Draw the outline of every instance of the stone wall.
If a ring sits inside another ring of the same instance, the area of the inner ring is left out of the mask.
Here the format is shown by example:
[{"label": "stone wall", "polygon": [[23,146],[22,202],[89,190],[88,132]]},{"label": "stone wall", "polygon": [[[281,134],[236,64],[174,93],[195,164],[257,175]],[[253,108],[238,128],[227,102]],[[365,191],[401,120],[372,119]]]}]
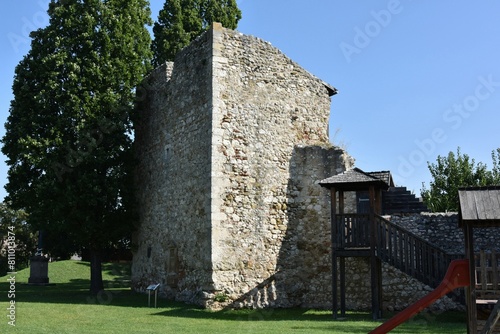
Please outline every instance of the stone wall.
[{"label": "stone wall", "polygon": [[147,79],[143,86],[146,90],[144,100],[140,107],[136,131],[136,146],[139,164],[136,175],[140,213],[140,226],[134,240],[135,253],[133,263],[132,280],[135,287],[140,290],[152,283],[163,283],[164,292],[189,290],[212,289],[211,246],[211,204],[210,200],[211,178],[211,133],[212,121],[211,106],[212,102],[211,87],[212,68],[211,63],[212,49],[208,39],[208,35],[204,35],[181,52],[175,64],[169,63],[156,69]]},{"label": "stone wall", "polygon": [[[430,292],[432,288],[426,285],[386,263],[382,263],[382,292],[383,310],[394,311],[400,311],[407,307]],[[350,310],[371,311],[370,259],[361,257],[355,258],[346,258],[346,294],[346,308]],[[447,296],[445,296],[429,307],[430,309],[437,312],[448,310],[463,310],[463,306]],[[340,291],[337,299],[340,301]],[[331,288],[328,295],[331,296]]]},{"label": "stone wall", "polygon": [[[237,307],[289,307],[293,306],[331,308],[330,203],[329,192],[316,184],[321,180],[351,168],[354,160],[344,151],[330,144],[327,130],[330,108],[330,96],[336,90],[307,72],[265,41],[215,26],[178,54],[174,62],[159,67],[144,81],[144,100],[140,107],[136,131],[136,147],[139,164],[136,175],[140,221],[134,240],[132,283],[136,290],[143,291],[151,283],[161,283],[161,295],[209,307],[217,307],[219,302]],[[428,288],[391,267],[384,264],[383,292],[385,308],[399,310],[427,292]],[[350,309],[365,310],[371,306],[369,266],[366,259],[358,258],[345,261],[349,282],[347,288],[347,304]],[[347,212],[355,212],[355,192],[349,196]]]},{"label": "stone wall", "polygon": [[[409,276],[397,269],[385,263],[382,263],[382,290],[383,310],[394,311],[400,311],[407,307],[430,292],[432,288]],[[346,258],[346,276],[348,279],[346,282],[346,308],[352,310],[371,311],[370,259],[368,258]],[[431,305],[430,309],[434,311],[455,310],[462,310],[463,306],[446,296]]]},{"label": "stone wall", "polygon": [[140,163],[137,174],[140,225],[134,241],[136,248],[133,264],[132,281],[136,289],[142,290],[152,282],[162,283],[162,293],[173,298],[209,306],[213,305],[216,295],[223,295],[241,306],[315,306],[328,307],[331,293],[330,238],[330,208],[328,192],[318,185],[318,181],[352,167],[353,161],[344,151],[331,145],[328,138],[328,123],[330,108],[330,96],[336,90],[307,72],[268,43],[256,38],[225,29],[216,25],[177,55],[175,62],[156,69],[145,83],[147,97],[141,107],[136,140]]},{"label": "stone wall", "polygon": [[276,300],[267,299],[269,303],[281,306],[293,306],[308,303],[322,303],[321,291],[313,292],[319,285],[324,286],[324,280],[329,271],[329,201],[326,193],[316,182],[344,170],[352,165],[351,159],[340,149],[330,146],[327,130],[330,107],[330,93],[324,83],[308,73],[267,42],[232,31],[214,29],[214,102],[214,123],[221,125],[214,134],[217,149],[213,151],[214,181],[213,194],[220,212],[213,218],[214,278],[216,290],[235,298],[245,294],[277,272],[275,287]]},{"label": "stone wall", "polygon": [[[464,238],[463,231],[458,224],[458,215],[455,211],[448,213],[434,213],[406,214],[392,215],[390,220],[395,223],[419,236],[450,254],[464,254]],[[500,253],[500,236],[497,228],[484,228],[482,229],[474,229],[474,234],[475,252],[482,250],[489,251],[494,250]]]}]

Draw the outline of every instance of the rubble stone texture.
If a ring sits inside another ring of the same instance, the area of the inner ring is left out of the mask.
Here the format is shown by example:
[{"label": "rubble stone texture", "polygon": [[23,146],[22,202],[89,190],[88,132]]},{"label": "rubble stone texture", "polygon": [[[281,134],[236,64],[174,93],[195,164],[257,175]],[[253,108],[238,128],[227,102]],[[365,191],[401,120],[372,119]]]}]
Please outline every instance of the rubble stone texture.
[{"label": "rubble stone texture", "polygon": [[352,167],[353,159],[343,150],[330,144],[327,130],[330,110],[330,96],[335,90],[303,69],[270,44],[257,38],[225,29],[214,23],[213,28],[201,36],[177,56],[174,63],[168,63],[155,70],[141,88],[143,98],[136,135],[139,164],[137,182],[139,192],[140,224],[135,240],[136,248],[133,265],[133,285],[140,290],[155,282],[162,283],[163,293],[181,300],[203,304],[209,303],[215,295],[223,295],[244,305],[266,306],[327,305],[331,299],[330,206],[328,192],[318,185],[318,181]]},{"label": "rubble stone texture", "polygon": [[[306,307],[331,308],[331,268],[330,203],[329,192],[318,185],[319,181],[353,167],[353,159],[342,149],[331,144],[328,137],[330,97],[337,91],[303,69],[270,44],[257,38],[226,29],[216,24],[178,54],[174,63],[167,63],[154,70],[137,91],[140,101],[135,137],[138,163],[136,180],[139,221],[134,239],[134,255],[132,269],[132,283],[135,290],[144,291],[150,284],[161,283],[161,294],[170,298],[213,308],[223,305],[238,307]],[[366,309],[370,304],[369,267],[365,259],[347,259],[349,308]],[[384,300],[392,309],[401,309],[413,298],[416,290],[425,291],[425,287],[415,285],[404,298],[398,288],[409,283],[409,278],[397,279],[397,270],[383,267],[386,274]]]}]

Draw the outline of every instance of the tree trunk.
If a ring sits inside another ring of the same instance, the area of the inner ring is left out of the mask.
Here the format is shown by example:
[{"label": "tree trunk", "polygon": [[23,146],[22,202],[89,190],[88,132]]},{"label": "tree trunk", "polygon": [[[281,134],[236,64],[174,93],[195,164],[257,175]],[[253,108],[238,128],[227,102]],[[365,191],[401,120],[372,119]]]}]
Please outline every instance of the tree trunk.
[{"label": "tree trunk", "polygon": [[90,251],[90,265],[91,269],[90,286],[90,293],[93,295],[97,295],[100,291],[104,290],[102,275],[101,254],[100,250],[92,249]]}]

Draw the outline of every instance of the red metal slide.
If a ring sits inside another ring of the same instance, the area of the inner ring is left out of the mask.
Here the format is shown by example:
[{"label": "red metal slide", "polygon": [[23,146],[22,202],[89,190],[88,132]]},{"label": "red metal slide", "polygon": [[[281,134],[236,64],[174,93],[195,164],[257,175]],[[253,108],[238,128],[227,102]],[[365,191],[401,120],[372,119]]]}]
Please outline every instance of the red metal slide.
[{"label": "red metal slide", "polygon": [[469,271],[469,261],[465,259],[451,261],[445,276],[443,280],[437,288],[387,321],[369,333],[372,334],[382,334],[387,333],[399,325],[423,310],[437,300],[455,289],[462,287],[469,286],[470,282]]}]

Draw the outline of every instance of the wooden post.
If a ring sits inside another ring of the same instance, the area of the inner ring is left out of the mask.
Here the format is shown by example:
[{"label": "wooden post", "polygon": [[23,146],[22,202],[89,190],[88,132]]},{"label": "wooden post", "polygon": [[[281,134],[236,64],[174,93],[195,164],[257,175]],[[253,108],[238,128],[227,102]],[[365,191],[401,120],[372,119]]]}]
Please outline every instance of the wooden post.
[{"label": "wooden post", "polygon": [[337,258],[336,254],[337,244],[337,236],[336,211],[336,189],[332,187],[331,189],[331,233],[332,265],[332,311],[333,319],[337,319],[338,308],[337,293]]},{"label": "wooden post", "polygon": [[481,332],[481,334],[490,334],[494,332],[495,327],[497,323],[500,319],[500,299],[498,299],[496,304],[494,308],[486,322]]},{"label": "wooden post", "polygon": [[[343,257],[339,257],[340,273],[340,309],[341,317],[345,317],[346,310],[345,301],[346,292],[345,269],[345,257],[341,256]],[[340,232],[338,229],[336,233],[340,233],[342,239],[341,243],[336,247],[342,246],[344,249],[346,235],[343,221],[345,212],[345,195],[343,190],[339,190],[339,195],[338,199],[339,203],[339,210],[340,219],[342,219],[342,223],[340,226]]]},{"label": "wooden post", "polygon": [[381,189],[377,189],[375,193],[375,214],[380,215],[382,212],[382,191]]},{"label": "wooden post", "polygon": [[373,185],[370,185],[369,190],[370,212],[370,217],[369,221],[370,227],[370,244],[371,254],[370,258],[371,268],[371,281],[372,303],[372,316],[374,320],[379,319],[381,315],[380,302],[381,302],[380,298],[379,283],[380,278],[379,275],[379,271],[378,260],[376,254],[376,241],[375,214],[375,208],[376,204],[375,197],[375,189]]},{"label": "wooden post", "polygon": [[376,273],[377,277],[377,281],[378,287],[377,285],[378,299],[378,312],[377,316],[379,319],[382,318],[383,302],[383,298],[382,291],[383,293],[382,286],[382,263],[381,259],[377,257],[376,261],[377,263],[377,271]]},{"label": "wooden post", "polygon": [[343,190],[339,190],[339,214],[343,215],[345,213],[344,210],[345,206],[344,201],[344,192]]},{"label": "wooden post", "polygon": [[345,277],[346,279],[345,266],[345,257],[341,257],[339,258],[340,266],[340,279],[341,283],[340,290],[340,299],[341,304],[340,308],[341,312],[341,317],[345,317],[346,315],[346,284]]},{"label": "wooden post", "polygon": [[465,223],[464,226],[465,248],[465,253],[466,257],[469,261],[469,265],[470,285],[466,290],[467,314],[467,322],[468,326],[467,331],[468,334],[477,334],[477,316],[476,297],[475,260],[474,252],[473,235],[473,227],[469,224]]},{"label": "wooden post", "polygon": [[[382,262],[380,256],[381,249],[376,249],[377,254],[376,258],[377,268],[376,273],[377,277],[378,303],[378,318],[382,318],[383,303],[382,288]],[[382,212],[382,189],[377,189],[375,192],[375,208],[374,213],[379,216]],[[381,241],[379,238],[381,237],[376,229],[375,230],[375,241],[377,245],[381,245]],[[375,216],[373,223],[375,227]]]}]

